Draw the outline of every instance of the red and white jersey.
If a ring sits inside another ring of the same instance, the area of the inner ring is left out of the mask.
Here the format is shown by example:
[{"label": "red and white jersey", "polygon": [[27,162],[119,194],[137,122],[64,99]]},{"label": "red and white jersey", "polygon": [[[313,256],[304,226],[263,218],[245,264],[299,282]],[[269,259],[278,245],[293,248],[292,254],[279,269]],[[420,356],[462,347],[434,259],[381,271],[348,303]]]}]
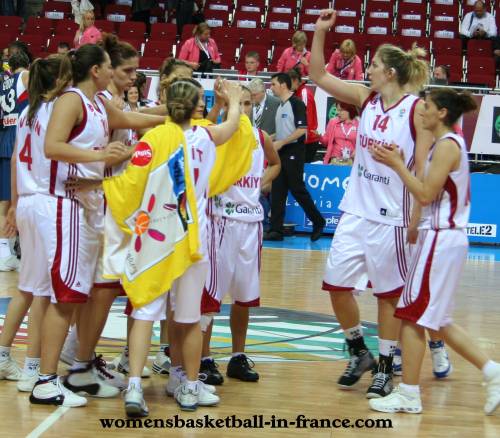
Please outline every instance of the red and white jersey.
[{"label": "red and white jersey", "polygon": [[394,143],[403,151],[407,167],[412,170],[414,163],[414,154],[416,134],[413,122],[415,108],[419,98],[409,94],[404,95],[397,103],[385,109],[380,94],[372,92],[363,104],[356,143],[355,157],[346,192],[339,207],[342,211],[365,218],[372,221],[389,225],[407,227],[410,221],[411,207],[411,199],[408,191],[397,174],[389,167],[374,160],[369,152],[369,148],[375,146],[388,146]]},{"label": "red and white jersey", "polygon": [[468,225],[470,210],[470,176],[467,150],[463,137],[453,133],[448,133],[439,139],[431,148],[426,166],[426,173],[432,160],[434,150],[436,143],[444,139],[449,139],[455,142],[460,149],[461,157],[459,166],[457,170],[450,172],[443,188],[435,200],[429,205],[423,208],[421,222],[419,228],[426,229],[465,229]]},{"label": "red and white jersey", "polygon": [[189,154],[189,167],[191,171],[195,187],[195,192],[197,200],[197,210],[199,226],[201,249],[201,254],[207,254],[207,238],[208,218],[207,209],[209,186],[209,177],[215,162],[216,155],[215,148],[216,147],[208,131],[204,127],[195,126],[183,132],[184,133]]},{"label": "red and white jersey", "polygon": [[253,151],[252,166],[249,172],[239,180],[224,193],[216,196],[210,201],[213,215],[245,222],[259,222],[263,220],[263,210],[259,201],[261,185],[261,181],[264,170],[264,151],[263,147],[264,139],[261,129],[253,128],[254,134],[258,143],[258,147]]},{"label": "red and white jersey", "polygon": [[[107,114],[104,106],[100,99],[96,97],[93,102],[88,99],[80,89],[76,88],[69,88],[66,92],[76,93],[80,96],[83,112],[83,118],[81,123],[73,128],[68,139],[68,143],[78,148],[85,149],[99,150],[105,148],[109,142],[109,132]],[[72,176],[78,176],[87,178],[102,179],[104,176],[104,162],[96,162],[72,164],[60,161],[51,161],[50,185],[49,192],[53,195],[72,198],[76,196],[72,193],[65,190],[65,181]]]},{"label": "red and white jersey", "polygon": [[16,169],[17,191],[19,196],[35,194],[37,191],[37,183],[34,175],[36,167],[36,163],[33,163],[33,155],[31,141],[30,128],[27,121],[28,107],[26,107],[22,112],[18,118],[16,132],[17,152]]}]

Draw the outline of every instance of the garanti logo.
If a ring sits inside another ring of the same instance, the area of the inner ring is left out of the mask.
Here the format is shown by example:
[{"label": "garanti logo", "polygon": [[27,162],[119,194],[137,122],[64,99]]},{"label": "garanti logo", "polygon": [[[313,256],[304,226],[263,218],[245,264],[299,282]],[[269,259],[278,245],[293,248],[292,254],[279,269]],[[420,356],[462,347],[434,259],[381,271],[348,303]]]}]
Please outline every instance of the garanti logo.
[{"label": "garanti logo", "polygon": [[358,164],[358,177],[362,177],[366,179],[371,181],[388,185],[390,184],[390,177],[378,175],[370,172],[369,170],[360,164]]}]

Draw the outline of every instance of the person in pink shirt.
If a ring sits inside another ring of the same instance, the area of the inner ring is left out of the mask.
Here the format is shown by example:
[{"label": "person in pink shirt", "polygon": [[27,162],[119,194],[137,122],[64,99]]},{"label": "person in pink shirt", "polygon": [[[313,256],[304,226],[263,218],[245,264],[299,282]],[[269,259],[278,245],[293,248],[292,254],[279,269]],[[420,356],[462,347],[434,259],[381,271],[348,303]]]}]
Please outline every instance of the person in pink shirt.
[{"label": "person in pink shirt", "polygon": [[306,49],[307,39],[306,34],[302,31],[296,31],[292,38],[292,46],[283,51],[277,63],[277,72],[286,72],[296,67],[298,68],[303,76],[308,76],[308,69],[311,53]]},{"label": "person in pink shirt", "polygon": [[202,72],[208,72],[220,66],[221,60],[218,48],[214,40],[210,38],[210,26],[206,23],[200,23],[193,29],[193,37],[185,41],[182,47],[178,58],[187,62],[194,70]]},{"label": "person in pink shirt", "polygon": [[339,48],[333,52],[326,68],[327,71],[334,76],[344,80],[363,80],[364,75],[363,70],[362,62],[360,58],[356,53],[356,44],[350,39],[346,39],[341,44]]},{"label": "person in pink shirt", "polygon": [[85,44],[94,44],[101,40],[101,32],[94,26],[95,20],[94,11],[86,11],[83,16],[81,24],[75,35],[74,41],[74,45],[76,49]]},{"label": "person in pink shirt", "polygon": [[352,160],[354,156],[357,132],[359,121],[356,119],[357,111],[354,106],[345,104],[337,103],[337,117],[331,119],[328,124],[325,133],[321,138],[321,143],[328,147],[324,159],[323,164],[329,164],[332,159],[345,162]]}]

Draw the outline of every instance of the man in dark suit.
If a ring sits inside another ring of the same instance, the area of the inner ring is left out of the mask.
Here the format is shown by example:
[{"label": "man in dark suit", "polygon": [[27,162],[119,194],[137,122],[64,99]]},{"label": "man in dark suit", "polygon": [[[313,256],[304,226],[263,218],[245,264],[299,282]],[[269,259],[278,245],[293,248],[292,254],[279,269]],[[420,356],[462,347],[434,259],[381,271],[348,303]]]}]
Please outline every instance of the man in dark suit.
[{"label": "man in dark suit", "polygon": [[275,120],[276,112],[280,104],[280,100],[272,95],[266,93],[265,85],[261,79],[257,78],[251,81],[248,85],[251,91],[252,99],[254,107],[253,112],[253,118],[254,126],[261,129],[270,135],[274,135],[276,131],[276,124]]}]

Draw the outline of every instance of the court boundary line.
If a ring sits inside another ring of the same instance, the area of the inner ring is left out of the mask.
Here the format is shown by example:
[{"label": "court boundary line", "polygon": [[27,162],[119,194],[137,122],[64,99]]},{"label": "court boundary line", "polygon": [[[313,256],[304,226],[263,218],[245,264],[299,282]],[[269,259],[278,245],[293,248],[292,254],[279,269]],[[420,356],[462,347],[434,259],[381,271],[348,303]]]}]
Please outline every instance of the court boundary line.
[{"label": "court boundary line", "polygon": [[27,435],[26,438],[38,438],[57,422],[67,411],[71,409],[70,407],[66,407],[60,406],[40,423],[40,424]]}]

